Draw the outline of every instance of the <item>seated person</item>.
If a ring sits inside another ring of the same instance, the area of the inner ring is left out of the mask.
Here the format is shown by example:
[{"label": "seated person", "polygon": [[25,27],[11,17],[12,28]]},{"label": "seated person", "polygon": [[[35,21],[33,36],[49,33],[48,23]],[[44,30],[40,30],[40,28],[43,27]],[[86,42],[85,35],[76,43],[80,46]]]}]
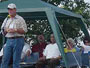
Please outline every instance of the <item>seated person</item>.
[{"label": "seated person", "polygon": [[[77,47],[76,46],[76,45],[73,39],[72,38],[68,38],[67,41],[67,46],[68,47],[64,48],[64,51],[67,55],[67,53],[71,53],[73,55],[72,53],[79,52],[81,50]],[[69,68],[77,68],[78,65],[76,65],[70,64],[73,62],[68,63],[72,66]],[[77,61],[76,59],[75,63]],[[62,67],[65,68],[67,67]],[[74,58],[75,58],[75,57],[74,56]],[[71,59],[72,59],[72,58],[71,57]]]},{"label": "seated person", "polygon": [[38,39],[37,37],[39,43],[36,44],[32,46],[32,52],[39,52],[39,57],[42,57],[43,55],[43,51],[45,48],[47,44],[45,41],[44,36],[42,35],[38,35]]},{"label": "seated person", "polygon": [[32,54],[31,48],[29,44],[25,43],[25,44],[22,51],[21,56],[21,57],[22,62],[27,55],[27,57],[30,56],[31,52]]},{"label": "seated person", "polygon": [[43,57],[42,57],[38,60],[36,64],[36,68],[41,68],[45,65],[46,65],[50,68],[56,68],[54,67],[60,63],[61,55],[61,53],[60,52],[57,44],[56,43],[55,38],[54,40],[54,35],[52,33],[50,39],[51,43],[47,45],[43,53]]},{"label": "seated person", "polygon": [[90,38],[89,37],[85,37],[83,41],[85,45],[83,45],[83,53],[88,53],[90,50]]},{"label": "seated person", "polygon": [[[0,64],[1,64],[3,53],[3,47],[0,52]],[[6,46],[5,44],[4,46]]]},{"label": "seated person", "polygon": [[64,48],[64,52],[66,53],[71,52],[81,51],[80,50],[77,46],[76,48],[76,45],[73,39],[72,38],[68,38],[67,40],[67,44],[68,44],[66,48]]},{"label": "seated person", "polygon": [[[32,52],[29,44],[25,43],[25,44],[22,51],[21,56],[21,61],[23,61],[24,60],[25,56],[30,56],[30,55]],[[0,60],[2,60],[3,54],[3,48],[7,45],[5,44],[1,50],[0,53],[0,57],[1,59]],[[11,60],[10,64],[12,64],[12,57]]]},{"label": "seated person", "polygon": [[83,47],[82,58],[82,66],[83,64],[82,68],[87,68],[85,67],[89,66],[89,62],[90,50],[90,37],[85,37],[83,41],[85,45],[81,46]]}]

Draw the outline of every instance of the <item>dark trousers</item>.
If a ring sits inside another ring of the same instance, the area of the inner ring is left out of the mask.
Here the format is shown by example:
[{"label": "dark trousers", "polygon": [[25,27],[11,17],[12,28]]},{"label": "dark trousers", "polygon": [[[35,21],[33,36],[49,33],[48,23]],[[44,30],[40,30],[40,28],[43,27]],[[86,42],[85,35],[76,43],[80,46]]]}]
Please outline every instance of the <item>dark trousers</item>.
[{"label": "dark trousers", "polygon": [[60,60],[58,59],[40,59],[42,60],[38,60],[38,62],[36,64],[36,68],[45,68],[43,67],[47,66],[47,68],[56,68],[54,67],[60,64]]}]

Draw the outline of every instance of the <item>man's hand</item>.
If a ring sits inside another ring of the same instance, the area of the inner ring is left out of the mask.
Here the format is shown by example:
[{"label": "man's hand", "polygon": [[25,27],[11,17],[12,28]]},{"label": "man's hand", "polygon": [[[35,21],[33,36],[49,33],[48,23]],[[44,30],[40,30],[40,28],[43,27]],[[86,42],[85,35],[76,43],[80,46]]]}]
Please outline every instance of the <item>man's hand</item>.
[{"label": "man's hand", "polygon": [[28,50],[26,54],[26,56],[30,56],[30,51]]},{"label": "man's hand", "polygon": [[5,30],[6,33],[15,33],[24,34],[26,32],[21,28],[17,29],[7,28]]},{"label": "man's hand", "polygon": [[6,31],[4,32],[10,33],[14,33],[18,31],[15,29],[9,28],[11,29],[8,28],[4,30]]}]

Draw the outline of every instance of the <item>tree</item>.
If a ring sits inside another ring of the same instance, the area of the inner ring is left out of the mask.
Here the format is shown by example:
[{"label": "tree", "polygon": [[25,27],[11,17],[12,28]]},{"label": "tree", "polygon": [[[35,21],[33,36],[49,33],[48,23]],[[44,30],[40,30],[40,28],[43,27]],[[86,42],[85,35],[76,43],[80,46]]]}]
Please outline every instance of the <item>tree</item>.
[{"label": "tree", "polygon": [[90,12],[89,7],[90,9],[90,4],[89,3],[85,3],[84,0],[77,0],[71,1],[73,0],[69,0],[65,2],[65,1],[62,2],[65,7],[63,8],[73,12],[77,13],[81,15],[86,19],[90,17],[89,14],[89,10]]},{"label": "tree", "polygon": [[[84,0],[65,0],[67,1],[63,1],[62,4],[64,5],[64,9],[74,12],[83,16],[84,20],[85,23],[89,25],[90,25],[89,21],[88,23],[88,18],[90,18],[89,13],[90,9],[88,8],[90,8],[90,4],[89,3],[85,3]],[[76,37],[79,36],[80,36],[79,31],[82,29],[78,27],[80,26],[76,26],[74,34],[72,35],[73,38],[73,35]],[[76,23],[71,25],[73,26],[74,27]],[[70,32],[68,32],[69,34],[70,34]],[[71,24],[66,24],[69,25]],[[76,35],[77,32],[77,36]],[[72,22],[73,22],[73,21],[72,20]],[[71,23],[71,22],[70,21],[70,23]],[[63,23],[63,25],[64,25],[64,24]],[[68,28],[69,28],[69,27],[68,26]],[[72,29],[72,28],[71,27],[71,29]],[[77,29],[76,30],[76,28],[77,28]],[[69,35],[69,36],[70,36],[70,35]]]},{"label": "tree", "polygon": [[[85,3],[84,0],[42,0],[52,4],[56,6],[60,4],[61,4],[65,7],[62,8],[73,12],[78,14],[82,15],[85,20],[84,20],[86,24],[90,24],[87,19],[90,17],[89,14],[90,9],[88,8],[90,8],[90,4],[89,3]],[[66,20],[62,20],[63,23],[60,23],[62,27],[63,26],[62,28],[67,37],[73,37],[74,38],[80,35],[79,33],[80,29],[80,25],[79,27],[78,24],[74,21],[76,20],[68,19]],[[60,21],[58,20],[60,22],[62,21],[60,19]],[[74,23],[73,24],[73,22],[74,22]],[[71,33],[71,31],[72,31],[72,32]],[[66,35],[66,33],[67,33],[67,34]]]},{"label": "tree", "polygon": [[46,2],[54,5],[57,6],[59,5],[61,1],[64,1],[62,0],[41,0]]},{"label": "tree", "polygon": [[33,38],[37,38],[37,35],[43,34],[45,37],[46,41],[49,40],[49,37],[52,32],[50,25],[51,24],[49,24],[47,19],[43,20],[28,20],[30,19],[26,20],[28,28],[28,31],[27,36]]},{"label": "tree", "polygon": [[[54,5],[57,6],[60,4],[64,5],[64,9],[74,12],[80,14],[85,18],[85,23],[86,21],[89,16],[88,12],[89,4],[84,2],[84,0],[42,0],[44,1]],[[47,40],[49,36],[52,32],[52,30],[48,22],[48,20],[33,20],[31,21],[27,20],[28,30],[29,33],[26,34],[30,34],[27,36],[32,37],[32,35],[37,36],[35,35],[43,34]],[[59,19],[61,20],[58,19],[59,22],[62,27],[63,31],[64,31],[65,35],[67,38],[70,37],[74,38],[80,36],[79,31],[80,31],[80,27],[78,23],[77,25],[77,21],[74,19],[66,19],[68,20],[61,19],[63,20]]]}]

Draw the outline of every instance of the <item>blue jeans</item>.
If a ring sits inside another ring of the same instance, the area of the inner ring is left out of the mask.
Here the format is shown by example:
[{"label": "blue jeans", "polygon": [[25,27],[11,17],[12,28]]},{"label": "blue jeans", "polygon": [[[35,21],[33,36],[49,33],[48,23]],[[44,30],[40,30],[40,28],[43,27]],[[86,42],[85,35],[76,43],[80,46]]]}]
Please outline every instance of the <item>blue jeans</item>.
[{"label": "blue jeans", "polygon": [[4,49],[4,53],[3,51],[4,54],[2,59],[1,68],[9,68],[8,64],[9,64],[11,56],[13,56],[13,68],[19,68],[19,64],[21,59],[21,54],[24,44],[24,38],[18,38],[16,39],[7,39],[6,45]]}]

